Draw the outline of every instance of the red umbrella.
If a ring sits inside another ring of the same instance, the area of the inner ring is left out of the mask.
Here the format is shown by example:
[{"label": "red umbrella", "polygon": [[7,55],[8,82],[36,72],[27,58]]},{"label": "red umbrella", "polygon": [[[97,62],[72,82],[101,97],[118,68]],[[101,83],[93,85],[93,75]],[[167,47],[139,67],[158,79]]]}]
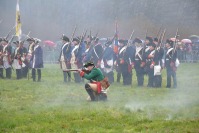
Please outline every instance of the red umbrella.
[{"label": "red umbrella", "polygon": [[182,39],[181,42],[185,44],[191,44],[193,42],[189,39]]},{"label": "red umbrella", "polygon": [[55,47],[57,45],[55,43],[49,40],[45,40],[47,41],[43,41],[44,44],[51,47]]}]

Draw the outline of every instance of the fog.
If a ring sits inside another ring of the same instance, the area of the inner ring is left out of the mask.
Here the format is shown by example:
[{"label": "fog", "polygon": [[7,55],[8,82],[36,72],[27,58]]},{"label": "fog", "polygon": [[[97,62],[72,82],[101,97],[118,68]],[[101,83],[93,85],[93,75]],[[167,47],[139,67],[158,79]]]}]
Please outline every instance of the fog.
[{"label": "fog", "polygon": [[[42,41],[47,39],[55,41],[59,40],[61,35],[64,34],[71,36],[73,30],[75,25],[77,25],[77,31],[76,35],[82,34],[83,30],[86,29],[91,30],[92,34],[96,34],[97,31],[99,31],[99,37],[108,37],[113,36],[115,29],[115,20],[117,20],[119,25],[118,29],[120,38],[129,38],[130,34],[134,28],[135,32],[136,37],[144,38],[146,29],[148,29],[148,34],[155,37],[160,27],[167,29],[166,37],[170,37],[174,36],[177,28],[179,28],[179,33],[181,36],[181,38],[185,38],[192,34],[199,34],[199,27],[198,23],[199,19],[199,0],[83,0],[19,0],[20,11],[21,15],[22,29],[22,33],[27,34],[30,30],[31,32],[30,36],[39,37]],[[6,36],[7,32],[15,25],[16,0],[0,0],[0,20],[2,20],[0,27],[0,36]]]}]

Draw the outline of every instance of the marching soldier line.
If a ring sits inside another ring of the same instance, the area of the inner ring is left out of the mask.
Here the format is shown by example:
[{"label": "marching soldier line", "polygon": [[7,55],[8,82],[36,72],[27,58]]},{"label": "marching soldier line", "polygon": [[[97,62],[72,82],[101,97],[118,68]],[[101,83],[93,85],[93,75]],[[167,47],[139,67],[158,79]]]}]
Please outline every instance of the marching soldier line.
[{"label": "marching soldier line", "polygon": [[[132,76],[133,74],[132,69],[135,69],[137,80],[137,86],[144,86],[144,74],[148,75],[148,82],[147,87],[161,87],[162,80],[161,73],[162,69],[166,68],[167,76],[167,88],[177,87],[176,72],[177,68],[176,64],[177,56],[176,45],[177,41],[177,34],[175,38],[167,39],[164,45],[161,39],[161,37],[157,38],[153,38],[146,35],[146,37],[144,41],[138,38],[132,39],[133,32],[129,40],[119,39],[116,33],[113,38],[107,39],[105,43],[101,44],[97,36],[94,37],[90,35],[86,36],[86,31],[79,37],[73,37],[74,35],[70,39],[64,35],[61,38],[63,44],[60,50],[60,55],[58,60],[63,73],[64,82],[71,82],[71,72],[65,70],[76,69],[81,69],[85,63],[92,61],[95,65],[95,67],[100,68],[104,75],[108,78],[110,83],[116,82],[120,82],[121,76],[123,79],[123,85],[132,85]],[[11,78],[12,71],[13,67],[16,71],[16,78],[18,79],[25,78],[29,77],[29,69],[32,69],[32,76],[33,81],[41,81],[41,68],[43,68],[43,53],[42,48],[39,43],[41,43],[39,39],[29,37],[25,40],[21,41],[8,42],[10,41],[5,38],[1,38],[0,42],[0,77],[9,79]],[[78,83],[83,82],[83,78],[81,78],[78,72],[73,72],[75,82]],[[28,48],[23,46],[26,40],[29,44]],[[114,79],[114,71],[116,69],[117,79]],[[12,53],[12,45],[15,44],[15,49]],[[173,80],[173,87],[171,84],[171,76]],[[4,76],[4,68],[5,69],[5,78]]]}]

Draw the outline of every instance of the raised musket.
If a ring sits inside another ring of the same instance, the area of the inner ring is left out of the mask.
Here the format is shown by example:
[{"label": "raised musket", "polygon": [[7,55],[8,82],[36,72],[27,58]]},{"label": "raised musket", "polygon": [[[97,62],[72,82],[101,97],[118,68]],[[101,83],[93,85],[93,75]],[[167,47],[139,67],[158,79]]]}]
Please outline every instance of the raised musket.
[{"label": "raised musket", "polygon": [[131,43],[130,40],[132,40],[134,34],[134,30],[133,30],[129,38],[127,45],[127,47],[129,47]]},{"label": "raised musket", "polygon": [[[162,43],[164,39],[166,31],[166,30],[165,28],[160,39],[160,44],[159,42],[160,46],[161,47],[162,47]],[[158,41],[159,41],[159,40],[158,39]]]},{"label": "raised musket", "polygon": [[177,44],[177,39],[179,35],[178,34],[179,28],[177,28],[175,36],[174,44],[173,48],[172,55],[173,56],[176,50]]},{"label": "raised musket", "polygon": [[72,42],[73,39],[77,28],[77,25],[76,25],[73,32],[71,36],[70,42]]},{"label": "raised musket", "polygon": [[161,25],[156,35],[156,37],[162,36],[161,35],[162,25]]},{"label": "raised musket", "polygon": [[5,38],[7,40],[9,36],[13,30],[16,26],[16,24],[8,33]]},{"label": "raised musket", "polygon": [[[142,53],[142,58],[143,56],[146,45],[144,41],[144,43]],[[146,38],[148,33],[148,29],[146,29],[145,38],[145,42],[146,40]]]},{"label": "raised musket", "polygon": [[67,47],[66,51],[68,51],[74,37],[77,27],[77,26],[76,24],[72,34],[70,39],[70,43]]}]

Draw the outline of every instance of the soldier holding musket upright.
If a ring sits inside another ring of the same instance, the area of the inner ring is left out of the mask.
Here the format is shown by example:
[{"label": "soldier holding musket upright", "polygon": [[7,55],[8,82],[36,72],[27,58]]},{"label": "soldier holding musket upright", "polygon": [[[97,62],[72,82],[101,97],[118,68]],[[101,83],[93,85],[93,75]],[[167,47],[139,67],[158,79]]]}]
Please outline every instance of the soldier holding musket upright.
[{"label": "soldier holding musket upright", "polygon": [[145,66],[146,70],[146,71],[148,75],[148,83],[147,87],[154,87],[153,82],[154,84],[154,65],[155,65],[154,61],[155,49],[156,45],[152,42],[148,44],[148,46],[149,50],[144,54],[146,54],[145,58],[146,56],[146,68]]},{"label": "soldier holding musket upright", "polygon": [[103,47],[102,46],[99,42],[99,38],[95,37],[92,43],[94,44],[94,46],[92,50],[92,59],[91,59],[94,63],[95,65],[96,63],[96,67],[100,67],[102,58],[103,51]]},{"label": "soldier holding musket upright", "polygon": [[1,42],[2,40],[2,38],[0,38],[0,78],[4,78],[3,71],[4,66],[3,65],[3,46]]},{"label": "soldier holding musket upright", "polygon": [[174,52],[174,42],[171,40],[167,39],[166,43],[165,47],[166,45],[165,58],[165,65],[167,72],[167,84],[166,88],[171,88],[171,76],[173,79],[173,87],[176,88],[177,86],[176,72],[177,68],[176,68],[175,64],[177,57],[177,53],[176,49]]},{"label": "soldier holding musket upright", "polygon": [[133,44],[134,44],[136,48],[134,49],[136,49],[134,61],[134,67],[136,72],[137,80],[137,85],[139,86],[143,86],[144,80],[144,72],[145,74],[144,69],[145,62],[143,62],[142,49],[143,51],[142,42],[139,38],[135,38],[133,42]]},{"label": "soldier holding musket upright", "polygon": [[107,41],[105,44],[105,46],[104,53],[102,58],[103,66],[100,67],[103,69],[103,72],[106,77],[108,77],[110,83],[113,83],[114,81],[113,65],[113,58],[114,52],[112,47],[111,46],[112,42],[111,41]]},{"label": "soldier holding musket upright", "polygon": [[132,53],[134,52],[130,50],[132,48],[128,47],[127,46],[128,40],[126,40],[120,39],[119,42],[120,43],[120,47],[117,61],[119,69],[120,69],[122,74],[123,80],[123,85],[131,85],[132,83],[132,66],[133,60],[131,54]]},{"label": "soldier holding musket upright", "polygon": [[64,82],[67,82],[67,78],[68,76],[68,82],[72,81],[71,80],[71,74],[69,71],[67,76],[67,74],[68,73],[64,70],[71,69],[71,61],[70,63],[71,59],[71,55],[72,49],[69,38],[67,36],[63,35],[61,39],[62,39],[62,41],[63,45],[62,45],[60,54],[59,58],[60,66],[63,71],[64,78]]},{"label": "soldier holding musket upright", "polygon": [[40,40],[36,38],[35,37],[34,49],[32,55],[31,62],[32,60],[32,74],[33,82],[35,82],[36,80],[36,70],[37,72],[38,77],[37,81],[39,82],[41,81],[41,68],[43,68],[43,51],[40,45],[39,46],[39,42],[42,40]]},{"label": "soldier holding musket upright", "polygon": [[23,55],[22,56],[21,61],[22,59],[22,76],[23,78],[27,78],[29,64],[27,63],[29,63],[27,58],[28,52],[27,48],[25,47],[24,46],[24,42],[23,40],[20,44],[20,46],[22,50]]},{"label": "soldier holding musket upright", "polygon": [[154,38],[154,43],[156,46],[154,60],[154,87],[161,87],[162,83],[162,78],[161,73],[163,62],[164,50],[161,46],[162,42],[157,38]]},{"label": "soldier holding musket upright", "polygon": [[[83,55],[85,51],[85,45],[83,41],[83,37],[82,39],[80,38],[74,38],[72,44],[73,42],[74,47],[72,51],[72,55],[71,62],[72,66],[75,66],[71,68],[79,69],[83,67],[83,61],[82,63],[83,57]],[[81,78],[77,72],[74,72],[74,76],[75,80],[76,83],[80,83],[82,81]]]},{"label": "soldier holding musket upright", "polygon": [[11,75],[12,73],[11,69],[12,65],[11,67],[12,61],[11,56],[12,52],[12,48],[8,43],[8,39],[7,41],[4,37],[2,40],[3,48],[3,61],[4,67],[6,71],[6,78],[11,79]]},{"label": "soldier holding musket upright", "polygon": [[29,44],[28,49],[28,53],[26,57],[26,58],[28,62],[28,66],[30,69],[32,65],[32,61],[30,59],[32,58],[33,50],[34,52],[34,48],[35,44],[34,46],[35,40],[33,38],[29,38],[26,40]]},{"label": "soldier holding musket upright", "polygon": [[22,62],[21,57],[22,59],[23,53],[22,48],[21,48],[19,43],[23,43],[22,42],[16,41],[14,42],[13,42],[16,46],[15,51],[14,49],[13,60],[13,67],[15,68],[16,72],[16,79],[21,79],[22,77],[21,69],[22,67]]}]

